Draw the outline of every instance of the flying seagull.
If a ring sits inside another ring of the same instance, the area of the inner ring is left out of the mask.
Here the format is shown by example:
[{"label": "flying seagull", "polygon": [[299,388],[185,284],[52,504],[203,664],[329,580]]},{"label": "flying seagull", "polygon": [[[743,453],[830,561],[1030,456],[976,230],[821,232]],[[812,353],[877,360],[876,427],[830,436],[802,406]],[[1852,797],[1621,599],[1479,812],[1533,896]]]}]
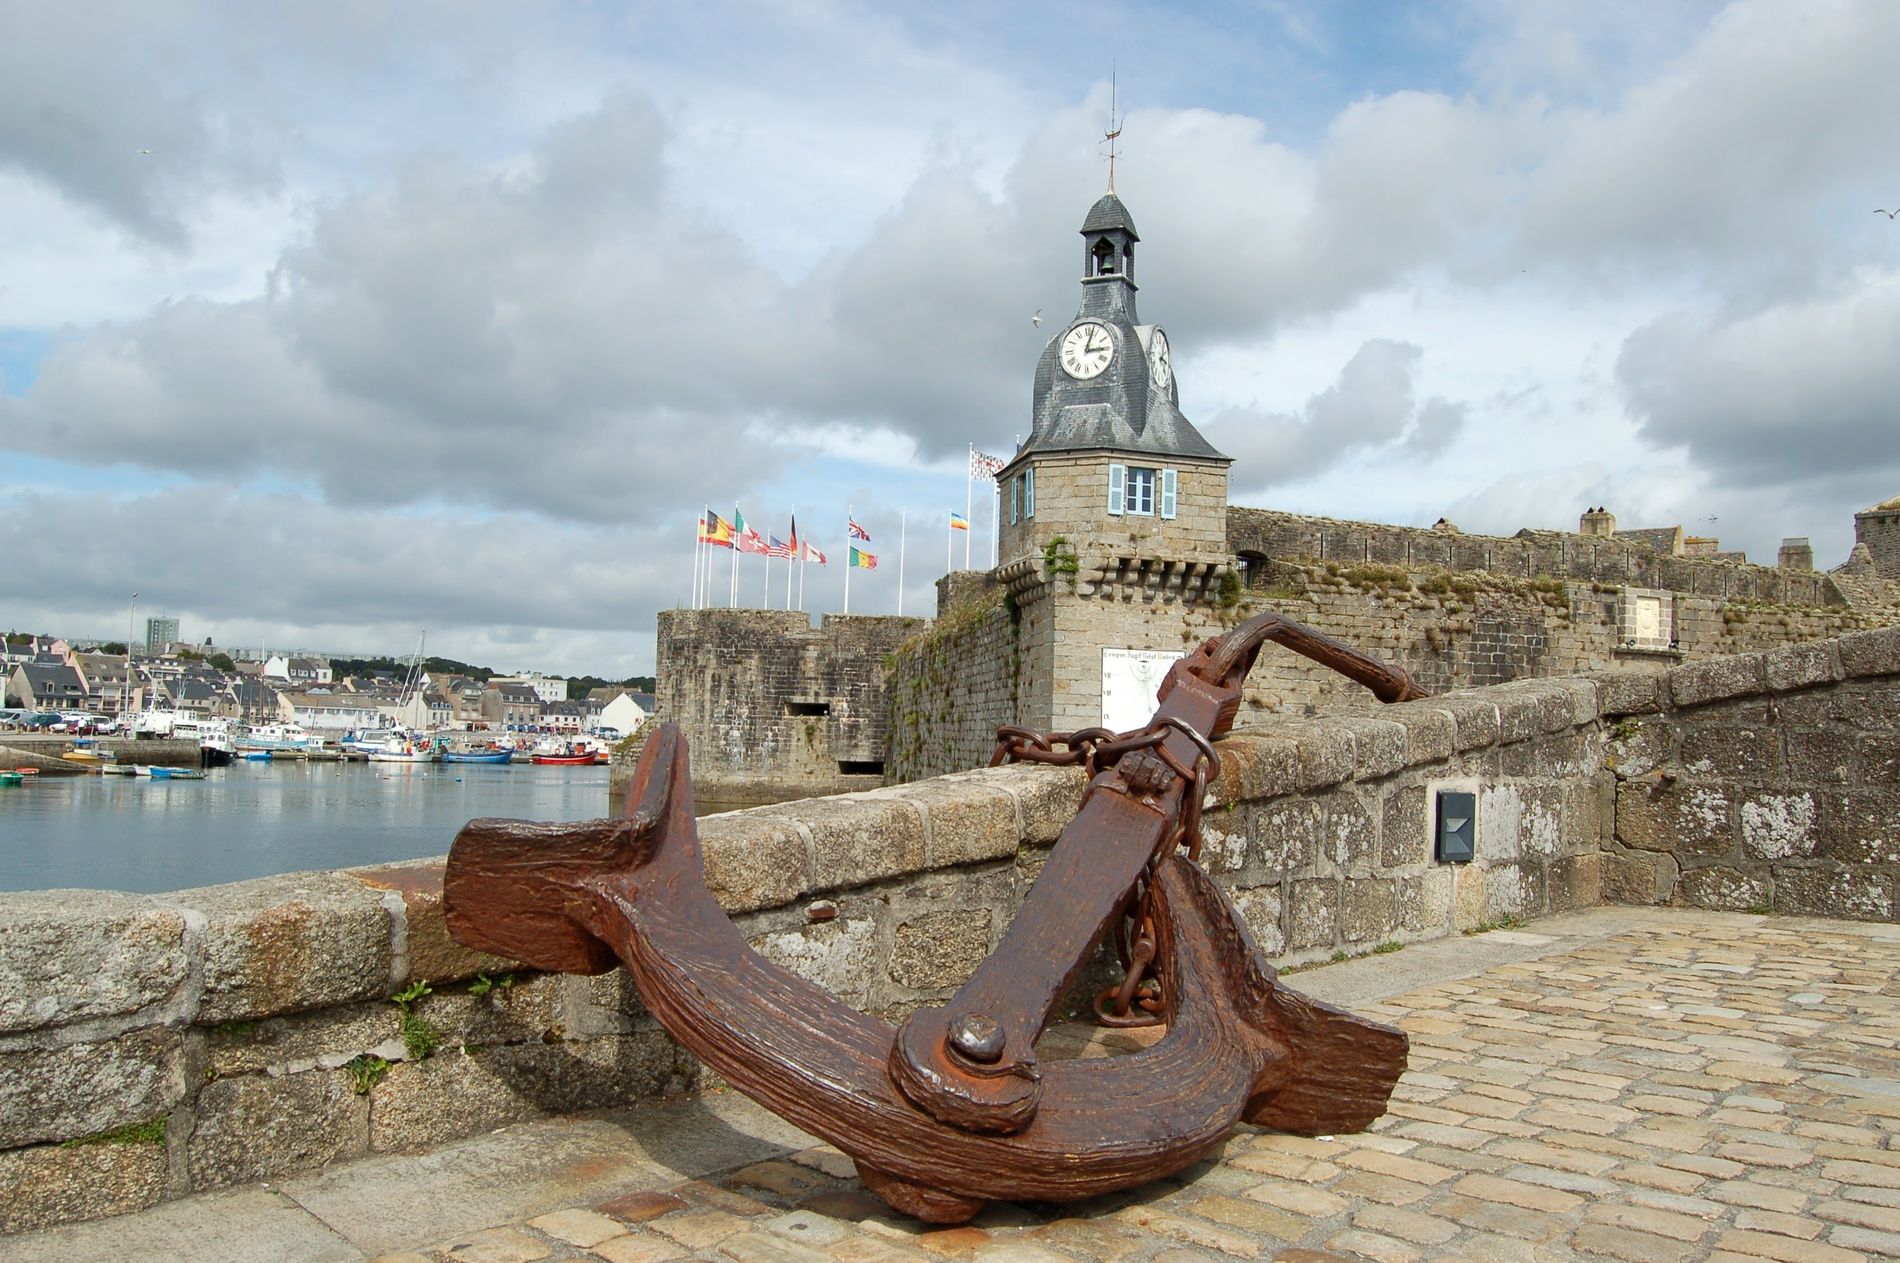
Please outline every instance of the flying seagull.
[{"label": "flying seagull", "polygon": [[1875,213],[1881,213],[1886,215],[1891,220],[1900,215],[1900,209],[1890,211],[1879,208],[1875,208]]},{"label": "flying seagull", "polygon": [[141,148],[140,153],[145,156],[149,156],[152,154],[152,150],[148,148]]},{"label": "flying seagull", "polygon": [[1041,313],[1042,309],[1038,308],[1032,316],[1032,326],[1039,327],[1042,322],[1042,317]]}]

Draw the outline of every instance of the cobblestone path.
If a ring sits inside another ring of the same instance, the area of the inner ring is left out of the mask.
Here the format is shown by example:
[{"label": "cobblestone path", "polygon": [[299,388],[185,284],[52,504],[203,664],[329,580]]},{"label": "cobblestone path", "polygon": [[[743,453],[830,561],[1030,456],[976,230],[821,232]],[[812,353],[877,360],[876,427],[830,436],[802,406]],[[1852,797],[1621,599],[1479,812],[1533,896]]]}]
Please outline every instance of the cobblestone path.
[{"label": "cobblestone path", "polygon": [[1634,1263],[1835,1263],[1900,1256],[1900,926],[1671,912],[1662,929],[1623,934],[1465,979],[1422,988],[1361,1010],[1404,1026],[1413,1038],[1411,1064],[1388,1114],[1368,1134],[1312,1139],[1256,1132],[1237,1134],[1219,1158],[1163,1183],[1078,1205],[993,1205],[973,1226],[932,1231],[890,1214],[861,1188],[844,1157],[823,1147],[752,1165],[716,1179],[645,1191],[447,1240],[429,1251],[381,1256],[381,1263],[532,1263],[547,1260],[887,1263],[941,1259],[1157,1263],[1236,1258],[1294,1263],[1606,1259]]}]

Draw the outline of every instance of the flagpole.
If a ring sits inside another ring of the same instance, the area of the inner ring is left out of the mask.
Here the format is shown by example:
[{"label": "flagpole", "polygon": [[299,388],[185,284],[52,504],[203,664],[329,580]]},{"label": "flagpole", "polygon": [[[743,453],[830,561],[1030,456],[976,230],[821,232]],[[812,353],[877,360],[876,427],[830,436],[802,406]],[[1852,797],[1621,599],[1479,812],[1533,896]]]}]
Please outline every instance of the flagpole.
[{"label": "flagpole", "polygon": [[739,554],[738,522],[743,518],[735,504],[735,512],[733,533],[734,537],[731,543],[731,550],[729,588],[729,608],[735,608],[737,599],[737,558]]},{"label": "flagpole", "polygon": [[701,514],[696,524],[693,562],[692,608],[696,610],[700,607],[700,571],[703,559],[705,514],[709,506],[703,506]]},{"label": "flagpole", "polygon": [[992,476],[993,497],[992,502],[992,569],[998,564],[1000,553],[1000,482]]},{"label": "flagpole", "polygon": [[[973,500],[974,462],[975,450],[972,443],[969,447],[969,462],[966,468],[966,512],[965,517],[967,523],[973,511]],[[971,547],[969,537],[970,532],[966,528],[966,543],[965,570],[969,568]]]},{"label": "flagpole", "polygon": [[946,576],[953,570],[953,547],[955,534],[953,525],[947,525],[946,530]]},{"label": "flagpole", "polygon": [[855,547],[849,524],[854,521],[852,506],[847,506],[847,543],[846,562],[844,578],[844,603],[843,612],[848,615],[849,609],[849,595],[851,572],[854,567],[852,563],[852,551]]},{"label": "flagpole", "polygon": [[899,582],[897,605],[897,615],[902,617],[903,590],[905,569],[905,551],[907,536],[907,509],[900,508],[900,559]]}]

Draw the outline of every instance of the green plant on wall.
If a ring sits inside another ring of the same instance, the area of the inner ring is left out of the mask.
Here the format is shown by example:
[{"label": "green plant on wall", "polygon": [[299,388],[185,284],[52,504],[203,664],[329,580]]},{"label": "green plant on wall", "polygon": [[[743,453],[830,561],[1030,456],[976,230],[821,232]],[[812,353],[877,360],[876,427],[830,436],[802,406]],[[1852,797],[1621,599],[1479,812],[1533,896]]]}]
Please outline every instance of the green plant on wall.
[{"label": "green plant on wall", "polygon": [[151,1120],[61,1141],[59,1148],[75,1148],[103,1144],[165,1145],[168,1115],[162,1115]]},{"label": "green plant on wall", "polygon": [[365,1053],[353,1058],[340,1067],[350,1081],[353,1092],[357,1095],[367,1095],[372,1089],[389,1071],[390,1063],[381,1057]]},{"label": "green plant on wall", "polygon": [[1057,535],[1048,540],[1043,552],[1045,567],[1050,575],[1062,577],[1072,589],[1075,585],[1080,566],[1076,553],[1065,536]]},{"label": "green plant on wall", "polygon": [[402,1012],[401,1036],[408,1058],[418,1061],[426,1059],[441,1045],[442,1033],[416,1011],[421,999],[433,993],[426,980],[417,980],[390,997]]}]

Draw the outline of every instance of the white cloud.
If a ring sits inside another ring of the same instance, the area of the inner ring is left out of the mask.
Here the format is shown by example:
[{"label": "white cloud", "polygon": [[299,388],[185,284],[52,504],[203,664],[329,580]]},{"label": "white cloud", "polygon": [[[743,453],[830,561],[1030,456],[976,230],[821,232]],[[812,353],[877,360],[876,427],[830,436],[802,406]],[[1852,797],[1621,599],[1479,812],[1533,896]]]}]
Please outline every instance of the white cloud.
[{"label": "white cloud", "polygon": [[[230,517],[420,519],[499,550],[508,566],[568,554],[577,536],[664,557],[643,527],[673,532],[703,502],[960,503],[960,452],[1026,428],[1037,309],[1058,320],[1076,305],[1080,217],[1098,190],[1105,84],[1078,102],[1041,68],[1074,56],[1047,16],[951,42],[942,19],[838,4],[720,14],[354,6],[311,14],[210,4],[34,10],[27,40],[0,43],[0,218],[0,323],[46,351],[31,389],[0,396],[0,448],[202,491]],[[1891,495],[1900,463],[1879,405],[1893,396],[1896,232],[1879,233],[1900,84],[1884,57],[1900,40],[1900,8],[1876,0],[1618,10],[1477,0],[1416,15],[1369,47],[1327,9],[1280,6],[1228,36],[1212,18],[1128,12],[1162,83],[1127,116],[1119,186],[1141,228],[1142,314],[1169,326],[1189,415],[1234,456],[1237,496],[1351,517],[1453,519],[1471,530],[1566,524],[1584,504],[1609,503],[1626,520],[1720,518],[1826,540],[1852,504]],[[280,626],[330,626],[346,587],[258,585]],[[633,627],[685,586],[679,559],[614,576]],[[98,554],[93,602],[108,618],[134,561]],[[1234,49],[1250,49],[1311,76],[1251,82]],[[548,609],[581,599],[529,574],[525,589]],[[14,515],[16,544],[44,552],[50,527]],[[523,610],[491,592],[493,626],[522,627]],[[563,611],[569,643],[610,633]],[[258,487],[297,489],[301,509],[258,498]],[[452,592],[415,590],[478,623]],[[388,589],[352,575],[378,605]]]}]

